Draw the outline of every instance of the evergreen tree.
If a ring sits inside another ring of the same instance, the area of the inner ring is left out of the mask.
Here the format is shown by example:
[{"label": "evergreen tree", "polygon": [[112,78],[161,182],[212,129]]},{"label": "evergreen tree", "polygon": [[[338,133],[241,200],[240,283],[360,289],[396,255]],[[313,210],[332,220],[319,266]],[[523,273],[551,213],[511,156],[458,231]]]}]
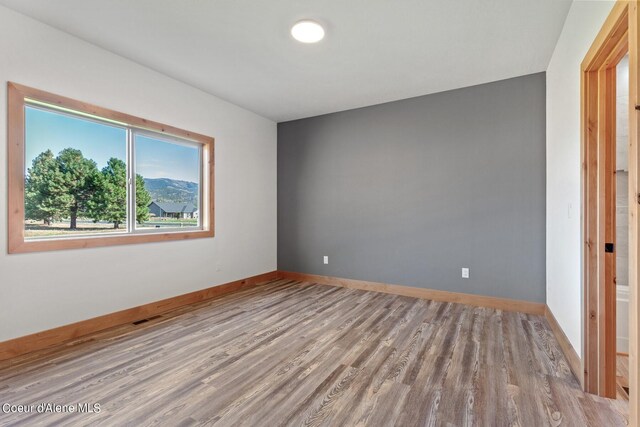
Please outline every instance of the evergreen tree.
[{"label": "evergreen tree", "polygon": [[67,193],[63,175],[60,170],[59,165],[51,150],[47,150],[35,158],[32,163],[32,167],[28,169],[25,184],[25,218],[33,220],[42,220],[48,225],[53,221],[61,219],[68,211],[68,207],[71,201]]},{"label": "evergreen tree", "polygon": [[70,221],[70,229],[77,229],[77,218],[82,215],[86,215],[90,207],[90,202],[94,196],[99,187],[100,182],[99,173],[95,161],[84,158],[80,150],[69,148],[62,150],[56,159],[63,177],[63,184],[68,200],[67,208]]},{"label": "evergreen tree", "polygon": [[[127,212],[127,189],[126,184],[127,180],[126,165],[124,161],[114,158],[110,158],[106,167],[102,169],[94,197],[90,200],[89,205],[88,213],[94,221],[98,221],[102,220],[112,222],[117,230],[126,220]],[[136,175],[136,222],[141,223],[149,219],[149,211],[148,207],[151,202],[151,196],[144,186],[144,178],[140,175]]]},{"label": "evergreen tree", "polygon": [[127,209],[127,179],[126,164],[122,160],[115,158],[111,158],[98,176],[96,180],[95,192],[88,202],[87,214],[96,222],[100,220],[108,221],[113,223],[115,229],[119,229],[121,224],[126,221]]},{"label": "evergreen tree", "polygon": [[145,186],[144,178],[140,174],[136,174],[136,221],[140,224],[149,219],[149,205],[151,204],[152,198],[150,194],[147,190]]},{"label": "evergreen tree", "polygon": [[[99,171],[94,161],[84,158],[80,150],[66,148],[56,158],[49,149],[42,153],[32,161],[32,167],[28,169],[25,184],[25,219],[42,220],[47,224],[63,218],[70,218],[70,229],[77,229],[77,217],[84,216],[96,221],[111,221],[117,230],[127,220],[127,170],[125,162],[116,158],[111,158],[103,169]],[[141,175],[136,175],[136,222],[141,223],[149,219],[149,211],[148,207],[151,202],[151,194],[146,190],[144,179]]]}]

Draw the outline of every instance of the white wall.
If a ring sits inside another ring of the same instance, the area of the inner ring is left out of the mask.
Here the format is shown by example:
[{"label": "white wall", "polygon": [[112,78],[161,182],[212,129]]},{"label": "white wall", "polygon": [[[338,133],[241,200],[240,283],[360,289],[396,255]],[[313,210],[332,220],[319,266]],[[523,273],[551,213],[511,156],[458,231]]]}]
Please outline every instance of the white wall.
[{"label": "white wall", "polygon": [[580,64],[613,6],[614,1],[574,1],[567,18],[547,71],[547,246],[546,250],[547,276],[547,303],[579,355],[582,355],[582,338],[581,231],[580,207],[581,199],[580,138]]},{"label": "white wall", "polygon": [[[0,163],[0,302],[0,341],[20,336],[276,269],[276,126],[273,122],[12,11],[0,6]],[[216,141],[215,197],[216,217],[216,237],[211,239],[17,255],[7,255],[6,104],[6,81],[11,81],[215,137]]]}]

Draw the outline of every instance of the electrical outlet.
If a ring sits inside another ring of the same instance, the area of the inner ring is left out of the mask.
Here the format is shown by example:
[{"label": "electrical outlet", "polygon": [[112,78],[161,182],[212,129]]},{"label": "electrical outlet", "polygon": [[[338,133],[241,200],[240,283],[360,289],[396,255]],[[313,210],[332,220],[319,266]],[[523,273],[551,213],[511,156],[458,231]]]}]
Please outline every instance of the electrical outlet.
[{"label": "electrical outlet", "polygon": [[323,262],[326,266],[328,263],[328,256],[323,256]]},{"label": "electrical outlet", "polygon": [[469,278],[469,268],[462,268],[462,278]]}]

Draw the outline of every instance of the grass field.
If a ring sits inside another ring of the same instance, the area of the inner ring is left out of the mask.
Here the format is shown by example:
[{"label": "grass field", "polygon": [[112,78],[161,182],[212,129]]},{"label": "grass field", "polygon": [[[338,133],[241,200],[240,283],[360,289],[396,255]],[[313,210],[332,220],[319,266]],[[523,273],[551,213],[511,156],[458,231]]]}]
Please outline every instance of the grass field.
[{"label": "grass field", "polygon": [[153,218],[148,221],[141,224],[136,224],[136,228],[142,228],[140,229],[149,228],[177,227],[198,227],[198,219],[187,219],[165,218]]},{"label": "grass field", "polygon": [[[78,235],[103,234],[112,233],[121,233],[126,232],[126,224],[122,224],[120,229],[113,229],[113,223],[101,222],[94,223],[92,220],[78,220],[76,229],[71,231],[69,221],[63,221],[57,222],[47,225],[40,221],[25,221],[25,238],[60,237],[64,237]],[[177,227],[198,227],[198,219],[153,218],[152,220],[141,224],[137,224],[135,228],[142,229],[174,228]]]},{"label": "grass field", "polygon": [[114,229],[112,223],[85,221],[78,220],[77,225],[77,229],[73,230],[69,229],[69,222],[55,222],[50,225],[46,225],[41,222],[25,221],[25,238],[33,238],[59,236],[66,236],[92,234],[101,233],[121,233],[127,229]]}]

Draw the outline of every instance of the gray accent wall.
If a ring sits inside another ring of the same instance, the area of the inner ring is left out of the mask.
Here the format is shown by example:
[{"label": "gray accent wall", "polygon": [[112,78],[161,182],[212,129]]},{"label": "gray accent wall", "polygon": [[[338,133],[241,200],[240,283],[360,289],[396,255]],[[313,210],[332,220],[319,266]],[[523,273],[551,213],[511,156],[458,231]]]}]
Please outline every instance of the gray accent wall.
[{"label": "gray accent wall", "polygon": [[[278,269],[283,270],[539,302],[545,302],[545,73],[539,73],[496,82],[369,107],[278,124]],[[470,279],[461,278],[461,267],[470,268]],[[323,265],[323,256],[328,256],[328,265]]]}]

